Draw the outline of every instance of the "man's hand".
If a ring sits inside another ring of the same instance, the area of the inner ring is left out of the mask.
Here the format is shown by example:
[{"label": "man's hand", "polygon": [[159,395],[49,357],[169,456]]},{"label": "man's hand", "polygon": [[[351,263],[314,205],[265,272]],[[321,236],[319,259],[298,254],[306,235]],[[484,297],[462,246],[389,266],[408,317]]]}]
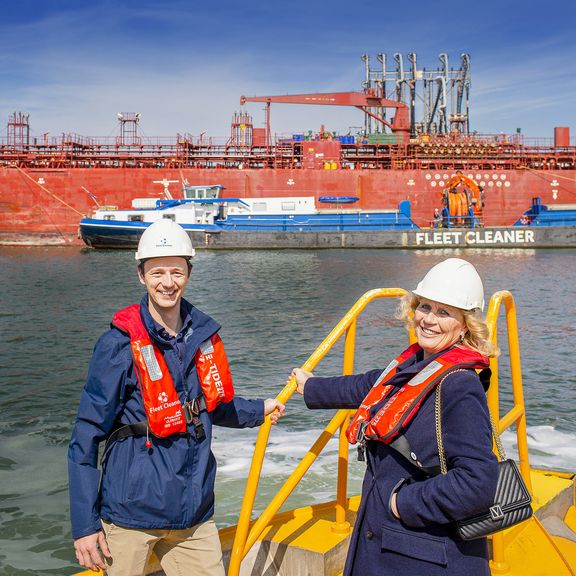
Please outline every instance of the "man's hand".
[{"label": "man's hand", "polygon": [[275,425],[281,417],[285,416],[285,407],[282,403],[275,399],[269,398],[265,400],[264,408],[265,416],[269,415],[272,425]]},{"label": "man's hand", "polygon": [[112,558],[103,532],[98,532],[75,540],[74,545],[77,559],[80,565],[97,572],[99,568],[104,571],[107,567],[104,558]]}]

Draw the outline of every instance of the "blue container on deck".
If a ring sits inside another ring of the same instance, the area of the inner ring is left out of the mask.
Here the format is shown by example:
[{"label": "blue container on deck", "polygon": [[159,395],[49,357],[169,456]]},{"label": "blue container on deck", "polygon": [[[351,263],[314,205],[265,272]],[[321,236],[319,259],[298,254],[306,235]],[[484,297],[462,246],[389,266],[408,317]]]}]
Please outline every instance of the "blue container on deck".
[{"label": "blue container on deck", "polygon": [[304,134],[293,134],[293,138],[292,136],[293,141],[297,141],[299,142],[304,141]]}]

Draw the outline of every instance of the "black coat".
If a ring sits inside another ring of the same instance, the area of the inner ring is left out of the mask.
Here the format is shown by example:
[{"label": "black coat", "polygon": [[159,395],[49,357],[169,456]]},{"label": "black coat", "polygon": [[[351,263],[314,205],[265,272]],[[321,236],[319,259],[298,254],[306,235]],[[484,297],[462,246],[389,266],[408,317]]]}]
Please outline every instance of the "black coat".
[{"label": "black coat", "polygon": [[[497,479],[497,460],[492,451],[492,436],[485,393],[479,378],[473,370],[454,372],[444,380],[441,391],[443,438],[449,472],[443,476],[427,477],[389,446],[379,441],[367,441],[367,467],[362,490],[362,500],[350,544],[344,576],[375,576],[398,575],[413,576],[486,576],[490,575],[486,539],[464,542],[454,537],[453,522],[488,508],[493,503]],[[305,385],[304,398],[308,408],[357,408],[382,371],[374,370],[364,374],[327,378],[309,378]],[[424,466],[438,466],[438,455],[435,435],[434,396],[433,392],[425,401],[404,433],[412,449]],[[430,358],[411,364],[410,360],[401,365],[390,383],[400,387],[430,362]],[[390,495],[404,478],[409,481],[400,488],[397,497],[397,507],[402,520],[395,519],[390,510]]]}]

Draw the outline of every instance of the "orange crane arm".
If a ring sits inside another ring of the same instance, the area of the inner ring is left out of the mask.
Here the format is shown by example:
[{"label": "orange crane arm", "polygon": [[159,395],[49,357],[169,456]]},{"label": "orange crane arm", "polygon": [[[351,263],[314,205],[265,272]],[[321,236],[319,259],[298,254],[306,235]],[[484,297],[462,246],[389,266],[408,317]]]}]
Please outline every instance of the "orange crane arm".
[{"label": "orange crane arm", "polygon": [[[408,106],[402,102],[381,98],[368,92],[336,92],[332,93],[324,93],[268,96],[240,97],[240,104],[243,105],[247,102],[264,102],[268,104],[275,103],[320,105],[351,106],[358,108],[378,121],[388,126],[395,132],[406,132],[406,138],[410,130],[409,121]],[[394,108],[398,110],[391,124],[382,118],[375,115],[368,108]]]},{"label": "orange crane arm", "polygon": [[377,97],[368,93],[358,92],[337,92],[333,93],[326,93],[306,94],[275,96],[256,96],[252,97],[240,96],[240,104],[242,105],[248,102],[263,102],[276,103],[299,104],[326,105],[366,107],[407,108],[405,103]]}]

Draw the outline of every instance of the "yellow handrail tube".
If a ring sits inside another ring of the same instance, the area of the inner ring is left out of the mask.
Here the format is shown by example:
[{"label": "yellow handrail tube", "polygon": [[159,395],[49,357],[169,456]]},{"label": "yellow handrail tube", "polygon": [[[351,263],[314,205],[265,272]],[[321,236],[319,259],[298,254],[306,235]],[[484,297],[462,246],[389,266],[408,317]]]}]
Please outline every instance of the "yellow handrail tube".
[{"label": "yellow handrail tube", "polygon": [[274,516],[286,500],[334,434],[348,415],[349,410],[339,410],[298,465],[293,472],[268,505],[260,517],[254,524],[251,529],[244,549],[242,554],[242,558],[245,556]]},{"label": "yellow handrail tube", "polygon": [[[271,425],[268,417],[262,426],[258,435],[233,545],[228,572],[228,576],[238,576],[242,560],[264,529],[275,513],[282,505],[295,486],[294,479],[299,476],[298,482],[317,456],[313,451],[321,445],[320,451],[338,427],[343,425],[349,416],[349,410],[343,410],[338,412],[291,476],[254,525],[249,535],[249,527]],[[354,328],[350,333],[350,343],[347,343],[347,349],[351,350],[352,358],[346,357],[345,368],[353,369],[353,358],[356,318],[370,302],[378,298],[393,297],[402,297],[407,291],[400,288],[385,288],[368,291],[356,302],[302,366],[303,370],[312,371],[354,322]],[[296,389],[295,378],[291,378],[276,398],[285,405]],[[339,476],[339,502],[343,508],[346,500],[342,493],[346,486]],[[342,522],[342,511],[338,518]],[[270,514],[273,507],[277,510]],[[411,333],[410,340],[415,337]],[[324,434],[328,438],[323,441]]]},{"label": "yellow handrail tube", "polygon": [[[344,534],[350,532],[350,524],[346,520],[346,507],[348,476],[349,452],[348,443],[345,432],[349,424],[350,418],[352,411],[349,411],[349,415],[343,422],[340,428],[339,437],[338,462],[337,488],[335,514],[335,524],[332,529],[336,533]],[[354,369],[355,347],[357,323],[355,319],[350,325],[346,333],[344,349],[343,375],[353,375]]]},{"label": "yellow handrail tube", "polygon": [[[268,417],[259,431],[233,545],[228,573],[229,576],[238,576],[242,560],[263,532],[330,439],[339,428],[338,472],[335,522],[333,528],[335,532],[344,534],[350,531],[346,516],[348,461],[348,446],[344,433],[353,411],[340,409],[335,415],[249,531],[250,521],[271,427]],[[499,418],[499,401],[498,390],[499,366],[497,358],[491,359],[492,385],[488,392],[488,406],[500,433],[514,424],[516,428],[520,469],[528,488],[532,491],[526,434],[526,425],[515,304],[510,291],[500,291],[493,295],[488,306],[487,323],[493,343],[498,344],[497,326],[498,316],[501,305],[505,306],[514,405],[503,417]],[[403,296],[407,291],[397,288],[371,290],[363,295],[345,315],[302,366],[307,371],[313,370],[342,336],[346,332],[344,349],[343,374],[353,374],[357,318],[370,302],[378,298]],[[504,542],[502,532],[492,536],[492,571],[505,573],[509,569],[504,556]],[[285,405],[296,390],[295,378],[291,378],[276,398]],[[409,340],[412,344],[416,340],[414,332],[410,331]]]},{"label": "yellow handrail tube", "polygon": [[[509,356],[514,406],[501,420],[499,416],[499,399],[498,395],[499,385],[498,358],[493,358],[491,362],[492,374],[492,382],[488,392],[488,405],[497,427],[499,434],[515,423],[518,449],[519,467],[524,480],[531,493],[532,489],[526,430],[526,417],[524,404],[516,312],[515,304],[512,294],[508,291],[499,291],[494,294],[490,301],[487,316],[487,323],[493,343],[497,343],[497,324],[500,307],[504,303],[506,314],[506,324],[508,336]],[[492,554],[491,567],[493,573],[507,573],[510,567],[505,558],[505,549],[504,534],[500,532],[492,535]]]},{"label": "yellow handrail tube", "polygon": [[[495,379],[493,370],[492,385],[487,394],[489,408],[496,422],[500,433],[515,423],[518,449],[519,466],[523,477],[529,490],[532,490],[526,428],[526,419],[523,390],[518,334],[517,320],[515,304],[512,294],[508,291],[498,291],[491,298],[487,315],[487,324],[493,341],[497,342],[496,336],[498,315],[501,304],[505,305],[511,377],[514,406],[502,419],[499,418],[498,391],[498,372]],[[491,367],[498,366],[498,359],[493,359]]]}]

